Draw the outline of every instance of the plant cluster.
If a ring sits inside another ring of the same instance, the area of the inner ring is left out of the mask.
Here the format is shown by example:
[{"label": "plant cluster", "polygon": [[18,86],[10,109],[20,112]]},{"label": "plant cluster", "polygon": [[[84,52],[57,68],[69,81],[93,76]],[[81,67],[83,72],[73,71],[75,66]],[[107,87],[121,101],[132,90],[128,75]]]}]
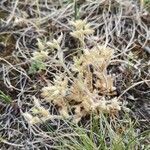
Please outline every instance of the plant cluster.
[{"label": "plant cluster", "polygon": [[[107,73],[107,68],[112,58],[114,53],[113,49],[104,46],[99,44],[93,45],[93,48],[87,48],[85,40],[86,36],[93,33],[93,29],[91,29],[89,24],[87,24],[85,20],[77,20],[71,23],[75,28],[75,32],[74,30],[70,33],[73,37],[78,39],[81,43],[81,47],[84,51],[78,55],[74,56],[72,63],[69,68],[69,76],[67,73],[63,73],[55,74],[54,82],[52,83],[48,80],[49,84],[41,89],[41,93],[42,99],[57,106],[60,116],[67,118],[72,118],[74,123],[80,122],[81,118],[91,113],[99,114],[102,113],[111,113],[109,114],[115,113],[121,109],[120,103],[116,97],[114,97],[116,89],[113,84],[114,79],[111,75]],[[53,42],[46,42],[52,49],[56,49],[58,53],[58,57],[61,63],[63,63],[63,67],[65,67],[63,55],[61,55],[63,51],[60,44],[63,37],[62,33],[61,35],[56,41],[54,38]],[[37,61],[44,63],[45,60],[48,59],[48,51],[44,51],[44,48],[40,48],[43,49],[39,52],[34,52],[33,55],[32,60]],[[33,118],[26,114],[27,118],[31,118],[28,120],[37,120],[31,122],[34,123],[39,122],[39,118]],[[43,117],[49,118],[50,114]],[[40,107],[38,112],[42,112]],[[48,120],[42,118],[40,120]]]},{"label": "plant cluster", "polygon": [[106,150],[110,149],[114,150],[135,149],[150,149],[149,138],[149,101],[150,93],[149,89],[150,85],[150,61],[149,56],[150,52],[149,43],[150,13],[149,0],[127,0],[123,1],[119,0],[60,0],[1,0],[0,3],[0,91],[0,149],[4,150],[7,149],[34,149],[79,150],[83,149],[88,150]]}]

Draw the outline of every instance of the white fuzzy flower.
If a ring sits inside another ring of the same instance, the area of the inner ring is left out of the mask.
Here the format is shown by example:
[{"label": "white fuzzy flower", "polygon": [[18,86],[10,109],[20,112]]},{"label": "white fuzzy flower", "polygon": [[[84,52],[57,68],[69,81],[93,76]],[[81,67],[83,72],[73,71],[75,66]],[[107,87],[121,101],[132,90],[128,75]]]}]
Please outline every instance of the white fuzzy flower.
[{"label": "white fuzzy flower", "polygon": [[39,50],[42,50],[40,51],[44,50],[45,46],[44,45],[39,38],[38,40],[37,38],[38,43],[37,43]]},{"label": "white fuzzy flower", "polygon": [[30,113],[26,112],[22,114],[24,115],[22,116],[24,116],[27,121],[28,119],[28,121],[33,119],[33,117]]},{"label": "white fuzzy flower", "polygon": [[107,108],[110,110],[121,110],[121,108],[120,103],[116,97],[112,99],[110,103],[110,104],[107,105]]},{"label": "white fuzzy flower", "polygon": [[48,57],[48,52],[46,51],[41,51],[39,52],[33,52],[33,56],[32,59],[35,60],[45,61]]},{"label": "white fuzzy flower", "polygon": [[94,33],[94,30],[90,28],[90,24],[87,24],[85,20],[78,20],[74,21],[71,21],[70,24],[74,26],[75,30],[69,34],[71,34],[71,36],[72,36],[78,39],[79,39],[79,40],[83,46],[84,44],[84,40],[86,36],[91,34]]},{"label": "white fuzzy flower", "polygon": [[56,39],[52,39],[54,40],[51,42],[47,41],[49,42],[46,43],[47,45],[48,46],[52,49],[55,49],[60,50],[61,49],[60,45],[62,41],[63,37],[63,33],[61,33],[61,34],[56,41]]},{"label": "white fuzzy flower", "polygon": [[78,20],[74,21],[70,21],[70,24],[74,26],[76,30],[79,30],[84,28],[86,24],[86,21],[84,20]]}]

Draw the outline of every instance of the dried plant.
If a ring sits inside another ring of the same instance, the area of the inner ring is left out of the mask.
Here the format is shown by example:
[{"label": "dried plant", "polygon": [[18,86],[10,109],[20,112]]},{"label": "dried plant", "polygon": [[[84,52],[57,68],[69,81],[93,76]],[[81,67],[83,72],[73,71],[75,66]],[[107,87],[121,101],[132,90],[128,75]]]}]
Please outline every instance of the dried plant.
[{"label": "dried plant", "polygon": [[31,58],[31,66],[29,70],[29,73],[33,74],[37,72],[40,72],[42,70],[46,70],[46,66],[45,61],[47,60],[49,52],[44,50],[45,49],[45,45],[39,40],[41,39],[38,39],[38,45],[39,51],[37,51],[33,52],[33,56]]},{"label": "dried plant", "polygon": [[[123,1],[119,0],[62,0],[0,0],[0,83],[1,87],[0,92],[0,149],[95,149],[127,149],[149,149],[147,128],[149,129],[148,123],[149,119],[149,84],[150,80],[149,41],[150,16],[148,8],[148,0],[127,0]],[[116,114],[121,108],[123,111],[114,117],[110,116]],[[77,122],[81,121],[77,126],[71,122]],[[110,115],[104,115],[105,112]],[[33,96],[37,97],[36,101]],[[116,90],[118,97],[116,97]]]},{"label": "dried plant", "polygon": [[88,35],[92,34],[94,31],[94,30],[90,28],[90,24],[86,23],[86,21],[84,20],[77,20],[75,21],[71,21],[70,24],[74,26],[75,30],[72,30],[74,31],[70,33],[72,36],[78,39],[79,39],[80,42],[82,46],[85,44],[84,41],[85,37]]},{"label": "dried plant", "polygon": [[[109,113],[113,110],[118,111],[121,109],[120,102],[118,102],[116,97],[112,98],[108,96],[112,95],[116,88],[113,85],[113,80],[112,76],[107,74],[107,68],[114,53],[113,49],[105,47],[98,44],[92,48],[88,49],[88,48],[83,50],[83,54],[74,57],[70,70],[72,72],[72,76],[67,77],[67,74],[56,75],[53,84],[49,84],[47,87],[43,87],[41,95],[46,102],[52,103],[57,106],[60,114],[64,117],[69,118],[73,118],[73,121],[76,122],[80,121],[81,118],[92,112],[98,114],[103,112],[105,113]],[[76,30],[86,25],[86,22],[80,20],[72,24],[75,26]],[[60,48],[59,42],[54,42],[56,46]],[[75,109],[75,111],[69,115],[72,109]],[[72,82],[70,84],[68,79],[71,79]],[[73,77],[73,74],[77,74],[76,77]]]},{"label": "dried plant", "polygon": [[44,122],[49,119],[52,119],[52,115],[50,115],[49,111],[45,109],[45,108],[41,106],[39,100],[37,98],[33,97],[34,102],[34,106],[32,108],[29,112],[25,112],[23,115],[27,121],[31,124],[35,124]]}]

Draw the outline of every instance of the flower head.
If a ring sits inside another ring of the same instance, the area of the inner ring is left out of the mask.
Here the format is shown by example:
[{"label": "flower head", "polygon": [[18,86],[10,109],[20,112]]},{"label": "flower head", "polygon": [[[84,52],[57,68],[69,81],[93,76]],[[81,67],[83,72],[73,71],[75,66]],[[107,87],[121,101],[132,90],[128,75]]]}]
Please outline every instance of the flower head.
[{"label": "flower head", "polygon": [[84,20],[77,20],[75,21],[73,23],[73,21],[69,23],[74,26],[75,30],[69,34],[72,34],[70,35],[80,40],[81,44],[84,44],[84,40],[86,36],[91,34],[94,33],[94,30],[90,28],[90,25]]},{"label": "flower head", "polygon": [[33,52],[33,55],[32,60],[34,60],[45,61],[48,57],[48,52],[47,51],[43,51],[43,50],[39,52]]}]

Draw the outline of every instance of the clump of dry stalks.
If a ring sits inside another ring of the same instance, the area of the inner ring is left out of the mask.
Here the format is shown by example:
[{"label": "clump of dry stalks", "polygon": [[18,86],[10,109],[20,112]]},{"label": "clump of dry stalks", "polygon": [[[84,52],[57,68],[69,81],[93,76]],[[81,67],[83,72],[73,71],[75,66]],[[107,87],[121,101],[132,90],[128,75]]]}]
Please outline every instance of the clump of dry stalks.
[{"label": "clump of dry stalks", "polygon": [[[95,31],[89,27],[91,26],[85,22],[87,21],[78,20],[70,23],[76,28],[71,34],[71,35],[79,40],[83,50],[83,53],[74,57],[72,64],[69,70],[71,72],[71,76],[69,76],[65,73],[55,75],[54,83],[50,83],[41,89],[41,95],[43,99],[42,100],[49,102],[47,103],[52,103],[58,107],[59,115],[58,117],[67,118],[72,118],[73,122],[80,122],[81,118],[91,113],[95,113],[97,115],[101,113],[114,113],[118,112],[121,108],[120,103],[115,96],[115,88],[113,84],[114,79],[111,75],[107,73],[107,68],[112,58],[114,53],[113,49],[97,44],[90,48],[86,48],[85,38]],[[31,109],[31,111],[24,114],[25,118],[32,124],[39,123],[46,120],[54,118],[54,116],[50,115],[49,111],[44,108],[40,106],[40,103],[38,99],[34,98],[34,103],[35,107]],[[47,59],[48,55],[48,52],[44,52],[43,50],[34,54],[32,59],[36,59],[36,57],[41,58],[41,61]],[[58,39],[49,44],[53,50],[54,46],[59,52],[61,48],[60,43],[62,36]],[[45,56],[47,58],[42,58]],[[40,57],[40,53],[42,56]]]}]

